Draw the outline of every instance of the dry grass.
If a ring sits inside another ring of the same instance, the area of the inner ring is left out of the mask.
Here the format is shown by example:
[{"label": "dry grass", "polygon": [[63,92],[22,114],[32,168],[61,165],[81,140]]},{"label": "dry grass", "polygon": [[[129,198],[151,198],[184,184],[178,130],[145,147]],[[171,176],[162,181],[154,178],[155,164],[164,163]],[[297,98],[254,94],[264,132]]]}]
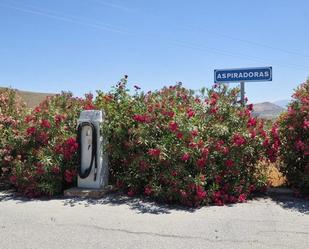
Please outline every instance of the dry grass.
[{"label": "dry grass", "polygon": [[266,161],[260,161],[258,164],[263,175],[264,175],[267,177],[267,181],[270,187],[278,187],[286,185],[286,179],[279,170],[280,162],[278,161],[274,163],[273,163]]},{"label": "dry grass", "polygon": [[268,179],[270,186],[275,187],[277,187],[282,186],[286,184],[286,179],[278,169],[279,167],[280,162],[278,161],[274,163],[267,163],[266,168],[267,166],[267,171]]},{"label": "dry grass", "polygon": [[283,173],[279,172],[277,168],[273,166],[270,166],[269,169],[268,174],[268,178],[269,182],[272,187],[278,187],[286,184],[286,178],[281,174]]}]

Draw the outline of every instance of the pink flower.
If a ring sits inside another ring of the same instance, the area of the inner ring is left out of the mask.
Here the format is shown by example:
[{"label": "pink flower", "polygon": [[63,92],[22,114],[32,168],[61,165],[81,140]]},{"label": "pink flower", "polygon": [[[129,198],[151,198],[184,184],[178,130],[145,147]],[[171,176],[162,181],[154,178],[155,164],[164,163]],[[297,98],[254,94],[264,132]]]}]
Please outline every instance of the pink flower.
[{"label": "pink flower", "polygon": [[29,127],[26,132],[27,132],[27,135],[32,135],[36,132],[36,128],[34,127]]},{"label": "pink flower", "polygon": [[253,104],[249,104],[247,107],[248,110],[251,111],[253,110]]},{"label": "pink flower", "polygon": [[205,175],[201,175],[200,178],[201,181],[204,182],[205,182],[206,178]]},{"label": "pink flower", "polygon": [[210,105],[216,105],[217,101],[219,98],[219,97],[218,93],[215,92],[214,91],[211,95],[209,102]]},{"label": "pink flower", "polygon": [[295,143],[295,148],[300,151],[304,150],[305,146],[305,145],[301,140],[297,140]]},{"label": "pink flower", "polygon": [[29,115],[28,114],[25,118],[25,122],[27,123],[31,122],[34,118],[33,116]]},{"label": "pink flower", "polygon": [[216,200],[217,199],[221,198],[222,193],[220,192],[222,191],[217,191],[213,193],[213,196]]},{"label": "pink flower", "polygon": [[38,165],[40,166],[37,166],[36,173],[37,175],[41,175],[45,174],[45,170],[42,165]]},{"label": "pink flower", "polygon": [[9,179],[12,184],[16,184],[17,180],[17,177],[13,175],[13,177],[12,175]]},{"label": "pink flower", "polygon": [[51,125],[49,121],[45,119],[44,118],[41,122],[41,127],[48,129],[52,128],[51,127]]},{"label": "pink flower", "polygon": [[195,112],[190,108],[187,110],[187,114],[188,118],[190,118],[194,116],[195,116]]},{"label": "pink flower", "polygon": [[288,115],[292,116],[295,112],[295,111],[292,106],[289,106],[288,109]]},{"label": "pink flower", "polygon": [[196,194],[199,199],[202,200],[206,197],[206,193],[201,186],[197,186]]},{"label": "pink flower", "polygon": [[215,204],[219,206],[223,206],[224,204],[224,202],[220,199],[215,199]]},{"label": "pink flower", "polygon": [[72,138],[68,138],[63,144],[59,144],[55,145],[54,149],[55,153],[60,154],[62,154],[66,160],[71,160],[72,157],[74,153],[76,153],[78,147],[78,143],[77,143],[75,138],[71,137]]},{"label": "pink flower", "polygon": [[171,118],[173,118],[175,114],[173,111],[171,111],[167,113],[167,117],[168,116]]},{"label": "pink flower", "polygon": [[309,120],[305,119],[303,123],[303,128],[305,129],[309,129]]},{"label": "pink flower", "polygon": [[189,147],[193,148],[197,148],[198,146],[198,144],[194,142],[190,142],[189,145]]},{"label": "pink flower", "polygon": [[190,154],[189,153],[185,153],[184,155],[183,153],[182,159],[181,157],[182,161],[186,161],[185,162],[189,160],[190,158]]},{"label": "pink flower", "polygon": [[259,131],[262,137],[266,138],[267,134],[265,130],[261,129]]},{"label": "pink flower", "polygon": [[226,159],[225,165],[228,167],[232,167],[234,164],[233,160],[228,159],[227,161]]},{"label": "pink flower", "polygon": [[65,179],[65,181],[68,183],[72,183],[73,179],[74,175],[75,177],[75,172],[74,171],[66,170],[65,171],[65,175],[64,173]]},{"label": "pink flower", "polygon": [[96,108],[94,104],[90,102],[91,103],[87,102],[84,104],[84,110],[92,110],[96,109]]},{"label": "pink flower", "polygon": [[139,114],[137,114],[133,116],[133,119],[138,122],[141,123],[150,123],[151,121],[151,117],[145,114],[141,115]]},{"label": "pink flower", "polygon": [[135,195],[135,191],[133,189],[129,189],[129,191],[127,193],[128,196],[131,197]]},{"label": "pink flower", "polygon": [[218,112],[218,108],[211,108],[210,111],[211,114],[216,114]]},{"label": "pink flower", "polygon": [[235,134],[233,137],[233,141],[234,145],[239,146],[243,145],[245,142],[245,140],[243,136],[239,134]]},{"label": "pink flower", "polygon": [[279,132],[278,125],[274,124],[271,130],[271,133],[274,139],[279,140]]},{"label": "pink flower", "polygon": [[203,157],[207,158],[209,154],[209,149],[205,147],[206,148],[203,148],[201,152]]},{"label": "pink flower", "polygon": [[166,116],[170,118],[173,118],[175,113],[172,111],[166,111],[162,110],[161,113]]},{"label": "pink flower", "polygon": [[78,145],[75,138],[73,137],[71,137],[67,139],[65,143],[70,146],[76,147],[77,150]]},{"label": "pink flower", "polygon": [[256,188],[256,186],[254,185],[250,185],[249,190],[251,192],[253,192]]},{"label": "pink flower", "polygon": [[247,127],[251,127],[256,126],[257,122],[255,118],[251,117],[250,117],[249,121],[248,119]]},{"label": "pink flower", "polygon": [[47,133],[43,131],[42,131],[37,135],[36,140],[41,143],[46,145],[47,144],[48,144],[49,137]]},{"label": "pink flower", "polygon": [[34,109],[35,114],[36,113],[37,113],[41,112],[41,108],[37,107]]},{"label": "pink flower", "polygon": [[222,153],[226,155],[230,152],[229,151],[228,147],[224,147],[224,145],[221,149],[221,151],[224,152]]},{"label": "pink flower", "polygon": [[241,194],[238,199],[239,202],[244,202],[245,201],[247,197],[246,194]]},{"label": "pink flower", "polygon": [[266,138],[263,142],[263,146],[266,147],[268,147],[270,143],[268,138]]},{"label": "pink flower", "polygon": [[134,120],[138,122],[142,122],[140,123],[144,122],[144,119],[142,115],[137,114],[136,113],[133,117]]},{"label": "pink flower", "polygon": [[198,130],[195,130],[191,131],[192,138],[193,137],[194,137],[198,135]]},{"label": "pink flower", "polygon": [[64,117],[61,115],[56,115],[54,119],[57,126],[61,121],[62,121]]},{"label": "pink flower", "polygon": [[169,128],[172,132],[176,132],[178,129],[178,124],[175,122],[173,121],[169,123]]},{"label": "pink flower", "polygon": [[124,184],[121,180],[117,180],[116,183],[116,187],[119,188],[123,188]]},{"label": "pink flower", "polygon": [[229,196],[228,201],[231,203],[236,203],[238,199],[237,198],[233,196]]},{"label": "pink flower", "polygon": [[159,156],[161,151],[159,150],[161,149],[149,149],[148,151],[148,155],[153,156]]},{"label": "pink flower", "polygon": [[199,169],[203,169],[206,163],[206,160],[203,158],[201,158],[197,160],[197,165]]},{"label": "pink flower", "polygon": [[220,183],[222,181],[222,177],[218,175],[215,176],[215,181],[216,183]]},{"label": "pink flower", "polygon": [[53,172],[51,173],[58,174],[62,171],[61,170],[59,166],[53,166],[51,171]]},{"label": "pink flower", "polygon": [[182,139],[183,138],[183,134],[179,132],[180,133],[176,133],[178,134],[176,135],[178,139]]},{"label": "pink flower", "polygon": [[251,138],[255,138],[256,137],[256,133],[255,130],[251,130],[253,131],[250,131],[250,134]]},{"label": "pink flower", "polygon": [[180,190],[181,197],[185,199],[189,196],[188,195],[186,191],[184,190]]},{"label": "pink flower", "polygon": [[147,195],[150,195],[152,192],[153,191],[151,187],[147,186],[149,187],[145,187],[144,193]]}]

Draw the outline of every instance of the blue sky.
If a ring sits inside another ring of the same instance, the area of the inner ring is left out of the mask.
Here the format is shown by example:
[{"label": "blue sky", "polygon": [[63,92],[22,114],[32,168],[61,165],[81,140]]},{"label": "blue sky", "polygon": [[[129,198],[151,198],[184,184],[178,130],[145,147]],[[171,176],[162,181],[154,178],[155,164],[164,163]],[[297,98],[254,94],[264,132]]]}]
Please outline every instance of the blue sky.
[{"label": "blue sky", "polygon": [[18,89],[42,92],[58,92],[62,90],[69,90],[78,95],[98,89],[106,91],[125,74],[129,74],[129,86],[140,85],[145,91],[158,89],[165,85],[170,85],[180,81],[188,88],[199,89],[204,86],[209,87],[213,84],[213,70],[224,68],[273,66],[273,82],[254,82],[246,84],[246,94],[251,102],[272,101],[289,98],[295,87],[309,76],[309,1],[267,0],[252,1],[160,0],[152,1],[140,0],[0,0],[0,86],[11,86]]}]

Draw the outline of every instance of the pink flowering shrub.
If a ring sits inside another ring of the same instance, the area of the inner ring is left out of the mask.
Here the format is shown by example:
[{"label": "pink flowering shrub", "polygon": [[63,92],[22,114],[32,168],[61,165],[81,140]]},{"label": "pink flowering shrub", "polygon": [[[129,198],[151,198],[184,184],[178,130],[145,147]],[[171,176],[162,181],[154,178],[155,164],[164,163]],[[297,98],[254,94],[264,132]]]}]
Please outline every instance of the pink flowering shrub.
[{"label": "pink flowering shrub", "polygon": [[105,110],[108,118],[103,130],[109,141],[108,151],[110,163],[110,170],[112,181],[126,191],[128,195],[143,194],[164,202],[173,203],[179,203],[189,206],[197,206],[212,203],[219,205],[245,201],[253,191],[266,187],[266,177],[262,168],[256,163],[268,156],[274,161],[277,152],[271,137],[264,129],[264,123],[251,116],[252,105],[242,106],[237,99],[239,93],[238,89],[228,89],[224,86],[215,85],[212,89],[204,89],[197,95],[178,84],[155,92],[142,93],[137,86],[135,95],[131,96],[126,88],[127,81],[124,77],[110,93],[106,94],[99,91],[95,103],[99,107]]},{"label": "pink flowering shrub", "polygon": [[288,180],[291,185],[299,189],[304,195],[309,195],[309,80],[298,87],[293,95],[293,99],[288,107],[288,111],[282,114],[279,118],[277,123],[278,123],[280,139],[282,144],[280,151],[280,155],[282,160],[281,170]]},{"label": "pink flowering shrub", "polygon": [[[50,196],[60,194],[64,188],[71,186],[75,182],[77,159],[76,152],[78,146],[75,139],[76,135],[76,124],[79,114],[82,109],[89,109],[93,108],[91,95],[87,95],[86,99],[73,98],[70,93],[63,93],[60,95],[49,97],[27,115],[25,117],[21,117],[20,126],[18,130],[20,136],[22,137],[21,142],[18,146],[14,141],[12,144],[8,142],[9,146],[15,147],[14,155],[6,166],[9,173],[9,181],[16,190],[26,196],[33,197],[44,195]],[[5,159],[1,161],[1,163],[5,162]],[[7,108],[11,108],[8,104]]]},{"label": "pink flowering shrub", "polygon": [[24,127],[23,119],[26,115],[26,111],[25,106],[21,99],[17,94],[15,90],[11,89],[4,89],[0,91],[0,157],[0,187],[9,186],[10,163],[18,158],[18,154],[17,152],[22,146],[23,139],[23,135],[20,131],[22,127]]}]

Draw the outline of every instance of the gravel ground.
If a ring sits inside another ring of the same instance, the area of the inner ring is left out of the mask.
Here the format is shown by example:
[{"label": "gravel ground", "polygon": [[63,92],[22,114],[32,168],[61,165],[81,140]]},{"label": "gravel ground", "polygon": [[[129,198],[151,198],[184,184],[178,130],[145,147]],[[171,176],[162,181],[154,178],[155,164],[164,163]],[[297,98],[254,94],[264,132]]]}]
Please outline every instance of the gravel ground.
[{"label": "gravel ground", "polygon": [[309,248],[309,201],[287,197],[261,197],[244,203],[221,207],[213,206],[196,209],[186,209],[156,204],[146,200],[125,197],[119,194],[111,194],[102,199],[96,200],[67,199],[31,200],[15,197],[0,191],[0,249],[13,249],[17,248],[28,249],[59,249],[72,248],[76,249],[101,248],[161,248],[238,248],[281,248]]}]

